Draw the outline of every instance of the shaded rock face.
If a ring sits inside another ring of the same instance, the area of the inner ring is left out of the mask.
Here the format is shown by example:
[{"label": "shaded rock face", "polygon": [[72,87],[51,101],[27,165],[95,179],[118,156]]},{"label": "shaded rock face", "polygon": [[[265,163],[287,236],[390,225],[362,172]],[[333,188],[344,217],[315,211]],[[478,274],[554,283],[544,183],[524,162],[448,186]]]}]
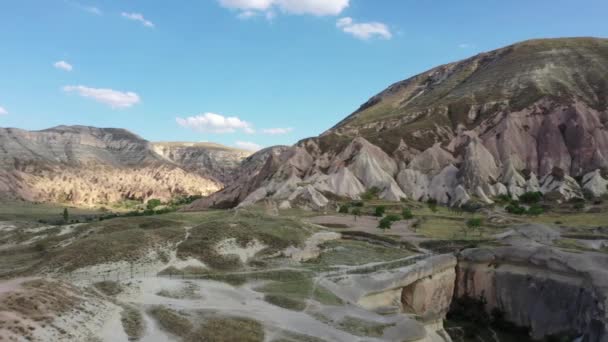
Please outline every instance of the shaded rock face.
[{"label": "shaded rock face", "polygon": [[[59,202],[89,206],[115,203],[126,199],[146,201],[151,198],[158,198],[165,201],[177,196],[208,195],[222,188],[222,183],[218,182],[216,177],[208,176],[214,171],[196,170],[197,165],[181,165],[157,153],[151,143],[128,131],[120,129],[87,127],[83,126],[60,126],[40,131],[30,131],[8,128],[0,128],[0,196],[7,198],[19,198],[32,201]],[[225,166],[216,166],[221,169]]]},{"label": "shaded rock face", "polygon": [[583,255],[564,252],[547,247],[537,245],[522,247],[501,247],[493,249],[478,249],[466,250],[461,253],[457,269],[456,296],[482,297],[486,299],[488,312],[495,308],[505,313],[505,319],[522,327],[530,327],[532,338],[539,339],[551,335],[565,334],[584,337],[586,341],[604,341],[608,339],[608,314],[606,310],[608,277],[605,267],[608,263],[608,256],[595,254]]}]

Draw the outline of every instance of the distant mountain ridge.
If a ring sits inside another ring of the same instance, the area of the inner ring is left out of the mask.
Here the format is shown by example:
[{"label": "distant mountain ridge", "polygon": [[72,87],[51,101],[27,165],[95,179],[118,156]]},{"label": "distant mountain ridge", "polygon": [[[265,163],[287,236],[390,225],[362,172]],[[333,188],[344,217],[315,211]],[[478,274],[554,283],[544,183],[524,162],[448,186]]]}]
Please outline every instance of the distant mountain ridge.
[{"label": "distant mountain ridge", "polygon": [[[100,128],[84,126],[59,126],[38,131],[29,131],[13,128],[0,128],[0,196],[7,198],[19,198],[34,201],[65,202],[80,205],[90,205],[107,204],[129,199],[145,201],[150,198],[170,199],[175,196],[188,195],[208,195],[222,188],[227,177],[249,153],[220,145],[202,144],[152,143],[127,130],[114,128]],[[160,152],[182,147],[187,148],[190,154],[199,158],[171,158]]]},{"label": "distant mountain ridge", "polygon": [[392,200],[407,198],[418,200],[433,199],[445,204],[460,205],[472,201],[491,203],[499,194],[516,198],[525,192],[538,191],[563,199],[606,194],[608,172],[608,40],[597,38],[562,38],[526,41],[436,68],[394,84],[362,105],[358,110],[318,137],[305,139],[281,154],[272,156],[260,172],[193,205],[192,209],[213,206],[247,205],[263,200],[270,200],[285,208],[295,205],[319,208],[326,206],[332,198],[358,198],[366,190],[377,187],[381,198]]}]

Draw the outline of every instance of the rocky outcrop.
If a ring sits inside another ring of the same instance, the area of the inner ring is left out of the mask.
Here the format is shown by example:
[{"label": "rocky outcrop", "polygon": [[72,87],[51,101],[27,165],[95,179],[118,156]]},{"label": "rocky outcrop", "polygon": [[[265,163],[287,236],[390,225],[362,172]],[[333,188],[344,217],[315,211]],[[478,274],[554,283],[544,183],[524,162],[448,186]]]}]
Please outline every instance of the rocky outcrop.
[{"label": "rocky outcrop", "polygon": [[602,196],[608,193],[608,180],[604,179],[600,170],[596,170],[592,172],[587,174],[583,178],[582,182],[583,186],[583,190],[592,196],[597,198]]},{"label": "rocky outcrop", "polygon": [[582,336],[587,341],[606,341],[608,337],[608,273],[605,268],[608,263],[608,256],[597,253],[571,253],[541,244],[530,244],[517,246],[465,250],[459,256],[457,271],[456,296],[483,297],[487,302],[487,311],[498,309],[504,313],[505,319],[519,326],[531,328],[531,337],[538,339],[552,335]]}]

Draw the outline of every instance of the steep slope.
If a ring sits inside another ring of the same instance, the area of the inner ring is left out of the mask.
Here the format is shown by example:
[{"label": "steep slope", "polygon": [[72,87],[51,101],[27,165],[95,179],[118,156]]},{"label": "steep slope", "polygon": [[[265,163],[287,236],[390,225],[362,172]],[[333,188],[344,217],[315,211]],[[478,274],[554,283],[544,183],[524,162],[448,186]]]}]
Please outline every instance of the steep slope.
[{"label": "steep slope", "polygon": [[168,160],[181,166],[188,171],[198,173],[204,176],[225,184],[233,181],[240,163],[253,153],[248,151],[232,148],[217,144],[211,143],[168,142],[154,142],[152,145],[155,152]]},{"label": "steep slope", "polygon": [[[154,145],[142,138],[126,130],[120,129],[79,126],[60,126],[40,131],[28,131],[11,128],[0,128],[0,196],[7,198],[19,198],[32,201],[64,202],[79,205],[91,205],[107,204],[129,199],[145,201],[150,198],[170,199],[175,196],[196,195],[207,195],[222,188],[222,183],[217,181],[222,173],[229,173],[244,153],[224,148],[220,158],[210,158],[208,164],[200,163],[195,154],[204,155],[205,146],[195,146],[185,153],[191,155],[173,160],[157,153],[159,145]],[[218,146],[209,147],[209,156],[222,149]],[[175,151],[171,156],[180,155]]]},{"label": "steep slope", "polygon": [[528,41],[478,55],[462,61],[441,66],[393,85],[364,104],[354,113],[320,136],[304,140],[269,163],[263,180],[258,177],[255,182],[242,178],[246,186],[232,185],[233,189],[240,188],[238,199],[233,197],[231,202],[245,205],[267,198],[285,202],[280,205],[286,207],[294,201],[291,195],[306,192],[309,198],[329,198],[333,196],[357,198],[363,189],[379,188],[381,198],[396,200],[405,197],[421,200],[433,199],[457,206],[473,199],[491,203],[493,197],[508,194],[515,198],[528,191],[543,191],[566,199],[583,196],[583,187],[575,180],[584,178],[587,192],[599,197],[608,191],[601,186],[605,181],[600,170],[608,170],[608,40],[593,38],[565,38]]}]

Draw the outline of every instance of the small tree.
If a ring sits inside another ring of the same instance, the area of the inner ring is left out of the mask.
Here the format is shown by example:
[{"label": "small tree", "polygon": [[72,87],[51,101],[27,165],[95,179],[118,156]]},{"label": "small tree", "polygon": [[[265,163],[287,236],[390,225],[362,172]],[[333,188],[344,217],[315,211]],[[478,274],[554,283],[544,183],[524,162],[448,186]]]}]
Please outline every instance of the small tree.
[{"label": "small tree", "polygon": [[160,199],[149,199],[147,203],[147,208],[148,210],[152,210],[157,207],[161,205],[161,203]]},{"label": "small tree", "polygon": [[64,222],[68,222],[69,220],[69,213],[67,208],[64,208],[62,216],[63,216],[63,218]]},{"label": "small tree", "polygon": [[392,224],[393,222],[390,217],[384,217],[384,218],[380,220],[378,227],[380,229],[384,230],[391,229]]},{"label": "small tree", "polygon": [[349,206],[346,204],[339,206],[339,213],[348,214],[349,212]]},{"label": "small tree", "polygon": [[402,216],[404,220],[409,220],[414,218],[414,217],[410,208],[405,207],[405,208],[402,209]]},{"label": "small tree", "polygon": [[429,199],[427,202],[427,204],[429,208],[432,212],[436,212],[438,211],[437,206],[437,201],[434,199]]},{"label": "small tree", "polygon": [[356,207],[352,209],[351,213],[354,217],[355,222],[356,221],[358,216],[362,215],[361,214],[361,209],[358,207]]},{"label": "small tree", "polygon": [[380,217],[384,216],[386,209],[386,207],[384,206],[377,206],[375,209],[375,211],[374,216],[379,217]]},{"label": "small tree", "polygon": [[465,237],[470,229],[471,230],[480,229],[480,228],[482,224],[482,219],[480,218],[472,218],[468,220],[467,219],[466,225],[467,229],[465,231]]}]

